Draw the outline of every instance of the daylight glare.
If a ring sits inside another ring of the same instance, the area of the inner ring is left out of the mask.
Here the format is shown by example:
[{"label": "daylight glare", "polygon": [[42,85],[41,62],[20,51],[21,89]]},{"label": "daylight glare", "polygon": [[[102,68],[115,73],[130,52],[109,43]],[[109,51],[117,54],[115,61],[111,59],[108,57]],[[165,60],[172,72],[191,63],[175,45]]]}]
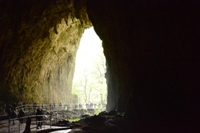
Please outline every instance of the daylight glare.
[{"label": "daylight glare", "polygon": [[103,53],[102,42],[96,34],[93,28],[93,27],[90,28],[85,30],[85,31],[81,39],[79,48],[77,52],[76,59],[75,67],[75,71],[73,83],[73,88],[72,93],[78,96],[78,103],[85,104],[90,103],[94,103],[100,106],[101,106],[106,104],[107,96],[107,92],[105,75],[106,69],[105,62],[105,58]]}]

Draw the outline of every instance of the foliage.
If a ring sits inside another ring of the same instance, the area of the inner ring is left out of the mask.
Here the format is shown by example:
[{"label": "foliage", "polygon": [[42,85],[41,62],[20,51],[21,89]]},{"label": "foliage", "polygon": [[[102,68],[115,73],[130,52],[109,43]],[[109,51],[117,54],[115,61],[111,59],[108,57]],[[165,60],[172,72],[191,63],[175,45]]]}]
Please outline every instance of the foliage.
[{"label": "foliage", "polygon": [[80,120],[80,118],[79,117],[75,117],[77,118],[65,119],[68,120],[70,122],[75,122]]},{"label": "foliage", "polygon": [[94,115],[98,115],[101,111],[102,110],[96,109],[94,111]]},{"label": "foliage", "polygon": [[105,58],[102,56],[104,55],[100,55],[97,61],[95,59],[93,67],[89,68],[83,68],[83,72],[81,76],[73,82],[73,88],[72,93],[76,94],[80,97],[78,97],[79,103],[85,103],[89,102],[96,103],[104,103],[106,102],[107,92],[105,74],[106,69],[105,64]]},{"label": "foliage", "polygon": [[78,103],[87,103],[92,102],[97,104],[101,103],[105,103],[107,98],[107,89],[105,75],[106,69],[105,62],[105,58],[103,52],[102,43],[98,36],[95,33],[93,28],[90,28],[84,32],[83,36],[81,39],[80,45],[77,53],[76,62],[75,73],[73,81],[73,86],[72,93],[79,95],[78,99]]}]

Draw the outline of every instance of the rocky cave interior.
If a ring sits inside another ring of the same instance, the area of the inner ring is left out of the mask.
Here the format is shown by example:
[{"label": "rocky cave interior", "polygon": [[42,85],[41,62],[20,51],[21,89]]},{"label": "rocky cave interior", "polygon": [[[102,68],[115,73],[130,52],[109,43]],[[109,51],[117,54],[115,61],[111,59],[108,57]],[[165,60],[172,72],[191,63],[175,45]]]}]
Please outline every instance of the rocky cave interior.
[{"label": "rocky cave interior", "polygon": [[138,131],[144,127],[158,127],[158,125],[165,127],[173,127],[169,129],[186,130],[194,132],[199,130],[200,94],[199,88],[200,84],[200,60],[199,43],[200,5],[200,1],[167,1],[163,0],[153,1],[124,0],[114,1],[85,0],[0,0],[0,58],[1,60],[0,65],[1,69],[0,74],[0,102],[24,101],[28,102],[51,102],[50,97],[55,97],[59,101],[69,101],[72,96],[70,93],[72,87],[72,83],[76,54],[82,34],[86,28],[93,26],[96,32],[101,39],[103,43],[104,52],[106,59],[107,70],[106,74],[108,92],[107,103],[107,111],[115,110],[119,112],[125,112],[125,115]]}]

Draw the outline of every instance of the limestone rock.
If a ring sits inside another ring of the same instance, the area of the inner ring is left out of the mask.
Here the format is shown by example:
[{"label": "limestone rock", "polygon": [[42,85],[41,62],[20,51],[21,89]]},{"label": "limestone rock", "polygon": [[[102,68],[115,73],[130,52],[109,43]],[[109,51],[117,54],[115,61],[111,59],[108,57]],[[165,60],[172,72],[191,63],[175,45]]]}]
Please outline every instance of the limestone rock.
[{"label": "limestone rock", "polygon": [[[79,46],[80,39],[85,28],[91,27],[91,23],[88,18],[85,7],[81,6],[77,10],[73,2],[65,1],[56,2],[56,3],[43,0],[42,2],[36,3],[32,1],[22,3],[22,2],[17,3],[19,7],[24,8],[23,12],[14,5],[6,2],[6,8],[2,9],[3,19],[0,24],[2,25],[6,24],[8,25],[1,30],[0,39],[1,53],[1,77],[0,81],[1,85],[0,89],[1,95],[1,100],[6,101],[11,101],[15,100],[19,101],[24,101],[27,103],[38,102],[36,103],[47,102],[64,102],[62,103],[70,102],[71,96],[72,81],[73,77],[75,62],[76,52]],[[20,21],[15,21],[15,16],[16,12]],[[13,9],[9,13],[7,9],[7,8]],[[16,28],[11,28],[14,24]],[[10,22],[14,20],[15,24]],[[43,2],[47,4],[42,5]]]}]

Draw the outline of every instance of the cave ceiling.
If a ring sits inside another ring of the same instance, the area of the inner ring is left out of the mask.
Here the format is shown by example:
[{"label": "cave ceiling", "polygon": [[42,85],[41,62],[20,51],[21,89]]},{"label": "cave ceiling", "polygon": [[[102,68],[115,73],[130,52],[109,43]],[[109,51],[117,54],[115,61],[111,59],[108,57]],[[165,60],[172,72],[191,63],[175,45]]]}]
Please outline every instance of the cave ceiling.
[{"label": "cave ceiling", "polygon": [[7,6],[1,9],[1,13],[2,17],[0,22],[2,28],[0,37],[1,57],[1,100],[4,101],[11,101],[16,100],[20,102],[24,101],[28,103],[35,102],[41,103],[42,102],[70,102],[71,96],[70,92],[71,92],[74,69],[76,53],[79,46],[80,39],[85,29],[91,27],[92,25],[88,17],[83,3],[77,3],[76,5],[71,1],[46,1],[44,0],[39,2],[33,1],[0,1]]}]

